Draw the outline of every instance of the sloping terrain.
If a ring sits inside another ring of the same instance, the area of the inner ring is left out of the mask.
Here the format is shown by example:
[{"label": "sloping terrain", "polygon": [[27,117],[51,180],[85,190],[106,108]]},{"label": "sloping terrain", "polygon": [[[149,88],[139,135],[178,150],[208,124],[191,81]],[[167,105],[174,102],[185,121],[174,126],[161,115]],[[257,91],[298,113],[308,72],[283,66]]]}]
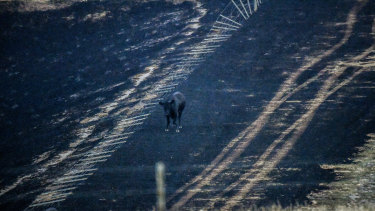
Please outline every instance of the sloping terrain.
[{"label": "sloping terrain", "polygon": [[[194,57],[194,65],[181,72],[176,67],[181,63],[186,66],[186,52],[202,52],[190,47],[213,39],[206,40],[217,18],[228,6],[228,1],[184,2],[180,4],[159,1],[126,3],[112,1],[81,3],[62,9],[24,13],[1,13],[7,20],[2,30],[1,79],[1,185],[0,206],[5,210],[41,209],[53,206],[62,210],[90,209],[125,210],[151,210],[155,203],[154,163],[162,160],[167,166],[167,208],[186,210],[211,209],[226,210],[279,203],[283,205],[309,203],[308,194],[328,188],[327,184],[335,180],[336,172],[323,166],[350,162],[350,158],[367,139],[367,134],[374,133],[375,65],[375,3],[371,1],[338,0],[334,1],[284,1],[264,0],[255,13],[255,4],[248,0],[251,9],[245,10],[249,4],[231,5],[239,18],[250,17],[239,24],[227,22],[234,30],[215,39],[221,42],[205,56]],[[187,99],[187,106],[183,114],[183,128],[180,133],[164,132],[165,120],[161,109],[153,102],[176,90],[183,92]]]}]

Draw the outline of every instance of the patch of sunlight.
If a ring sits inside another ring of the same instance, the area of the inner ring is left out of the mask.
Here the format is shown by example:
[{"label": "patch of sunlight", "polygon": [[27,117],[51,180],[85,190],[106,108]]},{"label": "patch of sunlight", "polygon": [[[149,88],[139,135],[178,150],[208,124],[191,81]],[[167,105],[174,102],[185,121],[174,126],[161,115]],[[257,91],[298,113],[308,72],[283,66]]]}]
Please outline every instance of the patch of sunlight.
[{"label": "patch of sunlight", "polygon": [[159,63],[161,62],[157,62],[145,68],[145,72],[143,72],[134,76],[132,79],[133,82],[136,87],[138,86],[149,77],[151,76],[154,71],[154,70],[159,68]]},{"label": "patch of sunlight", "polygon": [[89,21],[93,22],[97,22],[97,21],[105,19],[110,13],[110,11],[102,11],[104,12],[99,12],[86,15],[83,19],[84,22]]},{"label": "patch of sunlight", "polygon": [[60,9],[68,7],[78,2],[87,2],[87,0],[73,0],[65,1],[57,2],[59,3],[49,0],[29,0],[27,1],[20,1],[21,4],[17,7],[17,11],[20,12],[27,12],[40,11],[44,11]]}]

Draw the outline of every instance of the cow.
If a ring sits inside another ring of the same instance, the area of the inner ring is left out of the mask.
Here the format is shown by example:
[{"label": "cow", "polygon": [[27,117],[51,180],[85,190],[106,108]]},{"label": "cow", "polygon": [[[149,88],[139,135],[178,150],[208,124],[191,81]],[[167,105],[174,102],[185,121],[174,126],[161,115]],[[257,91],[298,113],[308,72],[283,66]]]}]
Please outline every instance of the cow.
[{"label": "cow", "polygon": [[[181,119],[182,113],[185,107],[186,102],[185,100],[185,96],[180,92],[175,92],[165,100],[158,103],[162,106],[163,106],[165,115],[167,120],[167,123],[165,131],[168,132],[169,130],[170,118],[173,120],[173,124],[176,125],[176,132],[181,132],[178,130],[182,128],[181,123]],[[178,120],[178,125],[176,124],[176,120]]]}]

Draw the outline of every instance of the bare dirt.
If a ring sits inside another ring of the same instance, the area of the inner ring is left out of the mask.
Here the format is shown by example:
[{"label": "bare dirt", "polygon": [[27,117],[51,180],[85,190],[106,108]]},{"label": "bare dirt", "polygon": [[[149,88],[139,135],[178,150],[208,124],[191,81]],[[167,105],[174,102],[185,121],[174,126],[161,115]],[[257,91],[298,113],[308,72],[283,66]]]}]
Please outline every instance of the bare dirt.
[{"label": "bare dirt", "polygon": [[[61,210],[151,210],[155,204],[154,164],[160,160],[167,166],[167,208],[184,210],[215,209],[228,210],[279,203],[283,206],[310,203],[309,194],[330,188],[328,184],[338,179],[335,171],[324,166],[350,163],[352,155],[366,142],[368,134],[374,133],[375,117],[375,40],[375,2],[347,0],[327,1],[320,0],[288,1],[264,0],[258,11],[237,31],[175,88],[186,96],[187,105],[183,115],[183,128],[180,133],[164,132],[165,119],[161,108],[156,107],[135,133],[104,162],[97,165],[97,170],[66,199],[52,205]],[[166,9],[152,2],[129,11],[124,4],[105,3],[78,4],[68,9],[31,14],[3,13],[1,18],[7,16],[7,24],[2,23],[2,37],[7,38],[0,44],[7,47],[1,52],[1,185],[2,189],[32,168],[31,159],[51,149],[51,156],[59,150],[67,147],[75,136],[74,131],[85,112],[90,112],[100,104],[100,96],[110,103],[121,89],[130,87],[129,78],[137,74],[145,57],[158,57],[157,52],[167,46],[170,40],[144,50],[126,54],[129,58],[121,60],[116,56],[109,56],[108,51],[96,51],[112,44],[116,47],[109,52],[117,52],[117,46],[125,42],[111,35],[132,24],[139,24],[148,20],[142,12],[144,7]],[[60,169],[75,159],[71,158],[46,176],[40,176],[37,183],[31,180],[0,196],[0,205],[5,211],[26,209]],[[201,22],[208,25],[214,21],[216,12],[227,2],[218,5],[202,1],[208,12]],[[75,98],[74,94],[125,82],[107,92]],[[83,21],[87,10],[101,18],[104,11],[110,11],[109,18],[90,23]],[[184,18],[195,12],[189,2],[179,5],[167,4],[169,9],[186,10]],[[96,127],[96,135],[114,126],[113,120],[109,118]],[[72,24],[65,18],[80,10],[78,23]],[[63,116],[64,111],[70,112],[69,117],[58,124],[49,124]],[[162,29],[163,34],[173,34],[173,27],[183,28],[184,24]],[[121,13],[114,13],[120,6],[130,12],[121,20]],[[197,36],[206,33],[209,27],[196,31]],[[57,59],[57,63],[41,61],[42,54],[47,61]],[[68,50],[83,45],[83,50]],[[53,17],[62,23],[55,24]],[[138,33],[129,29],[126,33]],[[62,54],[54,53],[57,48]]]}]

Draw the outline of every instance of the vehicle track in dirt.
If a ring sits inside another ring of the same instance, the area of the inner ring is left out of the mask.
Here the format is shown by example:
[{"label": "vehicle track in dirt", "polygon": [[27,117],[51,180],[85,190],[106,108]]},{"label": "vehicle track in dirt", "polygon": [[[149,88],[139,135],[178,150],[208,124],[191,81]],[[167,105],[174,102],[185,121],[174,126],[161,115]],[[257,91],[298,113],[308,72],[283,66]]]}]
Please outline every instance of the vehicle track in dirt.
[{"label": "vehicle track in dirt", "polygon": [[[33,160],[35,173],[22,175],[12,184],[1,190],[7,208],[27,206],[31,209],[41,209],[52,206],[65,210],[83,209],[150,210],[155,203],[154,164],[162,160],[167,166],[167,186],[168,208],[181,210],[216,209],[228,210],[255,205],[267,205],[279,202],[283,205],[308,202],[307,194],[326,188],[324,184],[334,180],[333,172],[320,168],[320,164],[340,162],[345,162],[364,140],[367,133],[373,132],[375,92],[374,53],[374,2],[366,0],[282,2],[274,0],[260,2],[244,0],[231,0],[223,10],[214,10],[215,5],[207,6],[207,12],[219,18],[211,22],[214,26],[195,43],[195,34],[202,26],[200,22],[206,14],[186,18],[191,21],[181,32],[185,37],[174,34],[160,37],[160,41],[145,41],[117,51],[115,55],[122,59],[128,51],[151,47],[172,39],[174,44],[169,45],[144,65],[142,71],[130,76],[131,87],[121,82],[89,93],[94,94],[116,89],[113,99],[97,106],[74,127],[78,138],[70,140],[68,148],[61,147],[36,155]],[[183,128],[180,133],[164,133],[162,111],[156,107],[159,98],[178,89],[186,95],[187,105],[183,118]],[[28,185],[36,179],[41,181],[41,188]],[[24,188],[30,191],[15,197],[11,197]],[[170,17],[178,18],[182,13],[177,9]],[[105,51],[115,47],[106,44]],[[188,43],[180,50],[179,43]],[[117,33],[121,36],[125,31],[120,29]]]}]

